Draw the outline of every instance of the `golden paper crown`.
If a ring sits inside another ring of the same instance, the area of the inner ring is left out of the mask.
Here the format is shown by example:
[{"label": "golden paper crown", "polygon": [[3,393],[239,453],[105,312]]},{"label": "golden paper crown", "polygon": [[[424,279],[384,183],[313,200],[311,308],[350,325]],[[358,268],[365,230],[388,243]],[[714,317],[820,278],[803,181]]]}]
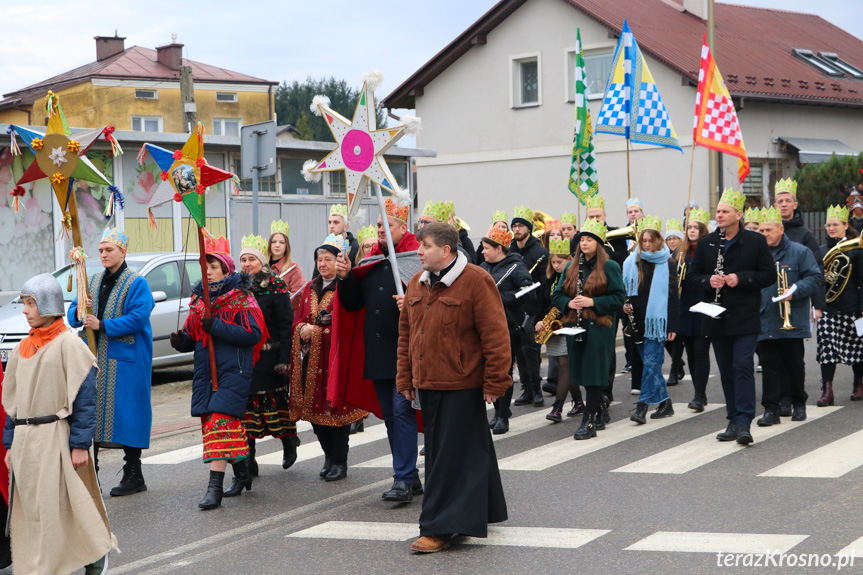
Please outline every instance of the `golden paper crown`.
[{"label": "golden paper crown", "polygon": [[780,211],[772,206],[768,208],[761,208],[760,213],[761,218],[760,223],[765,224],[782,224],[782,219]]},{"label": "golden paper crown", "polygon": [[519,206],[514,209],[513,220],[519,218],[527,221],[528,222],[533,223],[533,213],[531,209],[527,207],[523,206]]},{"label": "golden paper crown", "polygon": [[562,221],[557,219],[552,219],[550,220],[546,220],[544,224],[544,231],[558,230],[562,230]]},{"label": "golden paper crown", "polygon": [[256,250],[262,254],[267,254],[268,244],[267,240],[260,236],[256,235],[250,235],[241,237],[241,250],[250,249]]},{"label": "golden paper crown", "polygon": [[849,209],[845,206],[835,205],[837,206],[829,206],[827,210],[826,220],[839,220],[843,222],[848,223],[849,217]]},{"label": "golden paper crown", "polygon": [[117,228],[109,228],[104,231],[101,237],[100,243],[106,242],[114,244],[124,250],[128,249],[129,240],[128,236]]},{"label": "golden paper crown", "polygon": [[740,192],[729,188],[724,190],[719,200],[718,204],[724,204],[729,206],[738,211],[742,211],[744,209],[745,201],[745,196]]},{"label": "golden paper crown", "polygon": [[797,189],[797,182],[789,177],[785,179],[781,179],[776,182],[774,190],[775,194],[786,193],[790,193],[796,197]]},{"label": "golden paper crown", "polygon": [[585,205],[587,210],[594,209],[600,209],[605,211],[605,202],[603,197],[597,194],[591,197],[586,201]]},{"label": "golden paper crown", "polygon": [[377,230],[374,225],[370,225],[359,229],[357,238],[360,244],[364,243],[368,239],[377,239]]},{"label": "golden paper crown", "polygon": [[647,215],[637,221],[637,231],[640,235],[640,233],[646,230],[654,230],[661,233],[661,220],[657,217]]},{"label": "golden paper crown", "polygon": [[330,206],[329,215],[331,216],[333,215],[340,216],[345,219],[347,219],[347,212],[348,214],[347,206],[343,204],[334,204]]},{"label": "golden paper crown", "polygon": [[564,212],[560,218],[560,223],[566,223],[571,224],[576,227],[578,223],[576,214],[568,212]]},{"label": "golden paper crown", "polygon": [[570,249],[570,240],[566,238],[559,239],[554,238],[549,241],[549,251],[551,255],[562,255],[569,256],[571,252]]},{"label": "golden paper crown", "polygon": [[708,211],[703,209],[693,208],[689,214],[689,222],[696,222],[701,223],[706,226],[709,224],[710,215]]},{"label": "golden paper crown", "polygon": [[455,215],[454,203],[450,201],[431,202],[430,201],[426,203],[423,212],[423,216],[429,217],[439,222],[450,223],[450,219]]},{"label": "golden paper crown", "polygon": [[385,205],[385,209],[387,216],[392,217],[406,223],[409,217],[409,205],[406,204],[402,205],[397,203],[391,198],[386,198]]},{"label": "golden paper crown", "polygon": [[586,219],[582,225],[581,232],[583,234],[590,234],[599,238],[602,244],[606,243],[607,227],[607,223],[592,219]]},{"label": "golden paper crown", "polygon": [[289,238],[289,224],[281,220],[271,222],[270,234],[276,233],[280,233]]},{"label": "golden paper crown", "polygon": [[229,243],[226,237],[222,236],[214,237],[205,237],[204,240],[205,254],[217,253],[221,253],[230,255],[230,250]]},{"label": "golden paper crown", "polygon": [[683,231],[681,222],[675,218],[671,218],[665,221],[665,227],[666,233],[672,231],[676,231],[681,232]]},{"label": "golden paper crown", "polygon": [[493,212],[492,217],[492,223],[500,221],[508,223],[508,217],[505,211],[500,210]]},{"label": "golden paper crown", "polygon": [[756,207],[752,208],[747,208],[744,212],[743,221],[746,223],[762,223],[761,209]]},{"label": "golden paper crown", "polygon": [[503,230],[493,225],[489,229],[484,239],[498,244],[508,249],[513,239],[513,232]]}]

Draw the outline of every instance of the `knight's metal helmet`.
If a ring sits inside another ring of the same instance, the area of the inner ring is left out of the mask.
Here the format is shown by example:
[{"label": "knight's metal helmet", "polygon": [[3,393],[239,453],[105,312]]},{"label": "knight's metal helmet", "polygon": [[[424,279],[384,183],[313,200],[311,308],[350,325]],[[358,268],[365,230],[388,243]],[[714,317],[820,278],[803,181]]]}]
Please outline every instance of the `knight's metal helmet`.
[{"label": "knight's metal helmet", "polygon": [[20,294],[21,298],[28,297],[34,299],[37,305],[41,317],[61,317],[65,315],[65,309],[61,285],[54,276],[48,273],[44,273],[33,277],[28,280],[21,289]]}]

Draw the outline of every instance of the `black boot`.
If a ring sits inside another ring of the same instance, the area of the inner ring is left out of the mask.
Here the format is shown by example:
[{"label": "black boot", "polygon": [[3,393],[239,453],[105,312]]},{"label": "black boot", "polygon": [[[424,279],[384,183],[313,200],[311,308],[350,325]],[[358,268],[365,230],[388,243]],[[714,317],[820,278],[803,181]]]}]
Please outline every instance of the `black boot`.
[{"label": "black boot", "polygon": [[630,420],[637,423],[641,425],[646,423],[646,416],[648,409],[648,405],[643,402],[637,402],[636,405],[635,412],[630,418]]},{"label": "black boot", "polygon": [[209,482],[207,491],[204,498],[199,502],[198,507],[204,510],[209,510],[217,508],[221,505],[223,494],[223,484],[225,472],[210,470]]},{"label": "black boot", "polygon": [[674,411],[672,405],[671,399],[667,399],[660,403],[655,412],[650,415],[650,418],[655,419],[662,418],[674,415]]},{"label": "black boot", "polygon": [[499,419],[499,417],[496,412],[492,418],[489,422],[489,428],[492,429],[494,428],[496,424]]},{"label": "black boot", "polygon": [[541,386],[539,382],[532,385],[533,394],[532,401],[534,407],[541,407],[545,405],[544,397],[542,393]]},{"label": "black boot", "polygon": [[256,444],[254,438],[249,437],[248,440],[249,450],[250,454],[246,461],[247,468],[249,472],[252,477],[257,477],[259,474],[259,469],[258,464],[255,457],[256,453]]},{"label": "black boot", "polygon": [[552,381],[546,380],[546,382],[541,384],[541,388],[543,392],[547,393],[552,396],[556,396],[557,390],[557,383]]},{"label": "black boot", "polygon": [[319,473],[320,478],[325,478],[329,472],[333,464],[329,457],[325,457],[325,460],[322,468]]},{"label": "black boot", "polygon": [[240,461],[232,464],[234,475],[232,483],[228,490],[224,491],[223,497],[233,497],[241,495],[244,489],[250,491],[251,491],[253,479],[247,468],[247,464],[245,460]]},{"label": "black boot", "polygon": [[739,426],[733,423],[729,423],[725,431],[717,434],[716,439],[723,442],[728,441],[733,441],[737,439],[738,432]]},{"label": "black boot", "polygon": [[602,393],[602,401],[598,410],[595,416],[595,429],[598,431],[604,430],[607,423],[610,423],[611,419],[608,410],[610,402],[606,394]]},{"label": "black boot", "polygon": [[361,420],[351,423],[349,434],[352,435],[360,432],[364,432],[364,419],[359,419]]},{"label": "black boot", "polygon": [[498,417],[498,418],[491,432],[495,435],[499,435],[507,433],[509,430],[508,418],[502,417]]},{"label": "black boot", "polygon": [[147,489],[142,473],[141,463],[140,458],[126,463],[123,468],[123,476],[119,484],[115,487],[111,489],[110,494],[112,497],[129,495],[140,492],[146,491]]},{"label": "black boot", "polygon": [[300,442],[299,438],[296,436],[287,436],[280,438],[283,446],[283,457],[282,468],[286,470],[292,466],[296,461],[298,456],[297,453],[297,447]]},{"label": "black boot", "polygon": [[555,423],[559,423],[562,422],[562,411],[565,401],[566,400],[556,400],[553,404],[552,409],[550,413],[546,415],[546,419]]},{"label": "black boot", "polygon": [[534,394],[532,388],[529,384],[522,384],[522,393],[519,397],[514,400],[514,405],[519,406],[528,405],[534,401]]},{"label": "black boot", "polygon": [[688,403],[687,407],[697,412],[703,412],[704,408],[707,404],[706,395],[702,393],[696,391],[693,400]]},{"label": "black boot", "polygon": [[595,437],[597,436],[595,421],[596,415],[593,413],[589,413],[585,412],[580,426],[574,434],[574,440],[583,440]]},{"label": "black boot", "polygon": [[343,479],[347,477],[347,463],[340,464],[338,463],[334,463],[327,474],[323,479],[328,482],[337,481]]}]

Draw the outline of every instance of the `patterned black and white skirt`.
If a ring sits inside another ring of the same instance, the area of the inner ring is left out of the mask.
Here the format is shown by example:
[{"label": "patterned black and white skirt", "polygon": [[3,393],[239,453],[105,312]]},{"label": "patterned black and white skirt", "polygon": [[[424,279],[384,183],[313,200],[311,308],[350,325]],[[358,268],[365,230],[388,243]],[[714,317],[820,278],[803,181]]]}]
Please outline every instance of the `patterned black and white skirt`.
[{"label": "patterned black and white skirt", "polygon": [[566,336],[560,335],[552,335],[550,339],[546,343],[546,352],[549,357],[555,357],[566,356],[568,355],[566,343]]},{"label": "patterned black and white skirt", "polygon": [[853,317],[847,314],[825,312],[817,322],[817,351],[816,358],[819,364],[832,363],[852,364],[863,362],[863,339],[857,335]]}]

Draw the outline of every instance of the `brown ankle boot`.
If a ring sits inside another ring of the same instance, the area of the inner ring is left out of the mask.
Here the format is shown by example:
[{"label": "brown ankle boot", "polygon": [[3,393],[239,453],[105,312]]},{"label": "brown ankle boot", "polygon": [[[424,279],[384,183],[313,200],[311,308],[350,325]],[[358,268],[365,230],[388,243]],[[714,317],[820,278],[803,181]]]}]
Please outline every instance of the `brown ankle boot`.
[{"label": "brown ankle boot", "polygon": [[816,404],[818,407],[831,406],[834,404],[834,396],[832,386],[832,381],[826,381],[822,383],[822,396],[817,400]]},{"label": "brown ankle boot", "polygon": [[863,377],[854,377],[853,390],[851,397],[850,396],[851,401],[858,401],[863,400]]}]

